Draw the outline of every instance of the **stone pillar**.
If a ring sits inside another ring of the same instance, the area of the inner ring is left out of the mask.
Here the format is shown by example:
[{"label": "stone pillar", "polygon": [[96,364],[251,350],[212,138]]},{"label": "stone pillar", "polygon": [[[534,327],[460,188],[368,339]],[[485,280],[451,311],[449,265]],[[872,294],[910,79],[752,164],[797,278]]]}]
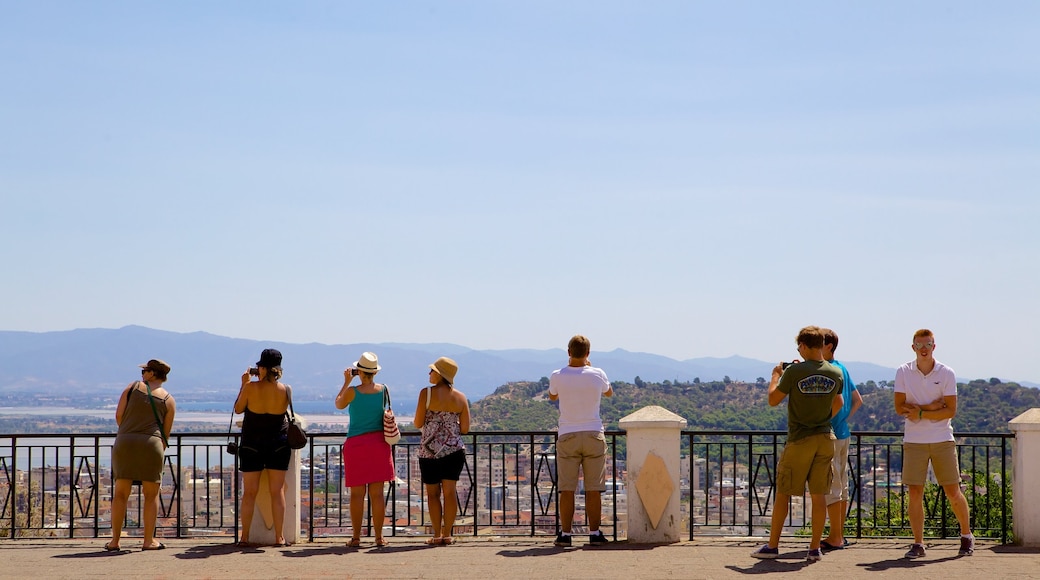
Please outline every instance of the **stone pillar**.
[{"label": "stone pillar", "polygon": [[1013,497],[1013,530],[1016,543],[1029,547],[1040,547],[1040,502],[1029,501],[1030,494],[1040,487],[1040,408],[1033,408],[1023,413],[1009,422],[1009,428],[1015,435],[1013,446],[1013,474],[1012,491],[1018,497]]},{"label": "stone pillar", "polygon": [[[301,454],[303,450],[293,450],[285,480],[285,494],[286,506],[283,525],[283,534],[287,542],[294,544],[299,542],[301,533],[300,520],[301,474]],[[249,537],[251,542],[266,545],[271,545],[275,543],[276,536],[273,524],[273,518],[270,489],[267,484],[267,477],[266,472],[261,475],[261,486],[257,496]]]},{"label": "stone pillar", "polygon": [[627,471],[626,483],[628,502],[628,542],[633,543],[671,543],[681,541],[683,531],[680,504],[680,447],[681,431],[687,424],[685,419],[659,406],[649,406],[641,409],[619,420],[619,427],[626,431],[627,451],[626,463]]}]

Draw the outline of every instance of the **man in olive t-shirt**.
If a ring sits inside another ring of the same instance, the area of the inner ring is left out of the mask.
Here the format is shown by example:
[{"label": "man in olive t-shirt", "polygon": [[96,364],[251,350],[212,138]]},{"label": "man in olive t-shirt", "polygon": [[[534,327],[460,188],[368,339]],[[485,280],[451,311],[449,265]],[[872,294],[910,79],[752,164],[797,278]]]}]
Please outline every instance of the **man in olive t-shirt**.
[{"label": "man in olive t-shirt", "polygon": [[779,405],[784,399],[788,399],[788,438],[777,467],[776,496],[772,514],[769,542],[751,554],[758,558],[776,558],[779,554],[778,547],[780,534],[788,513],[788,503],[791,496],[803,494],[807,483],[812,501],[812,535],[807,561],[822,560],[821,541],[826,519],[826,495],[830,489],[834,434],[829,420],[842,408],[843,375],[837,367],[825,361],[823,355],[824,333],[820,327],[809,326],[801,329],[796,339],[799,354],[804,361],[788,365],[781,363],[774,368],[768,391],[768,401],[771,406]]}]

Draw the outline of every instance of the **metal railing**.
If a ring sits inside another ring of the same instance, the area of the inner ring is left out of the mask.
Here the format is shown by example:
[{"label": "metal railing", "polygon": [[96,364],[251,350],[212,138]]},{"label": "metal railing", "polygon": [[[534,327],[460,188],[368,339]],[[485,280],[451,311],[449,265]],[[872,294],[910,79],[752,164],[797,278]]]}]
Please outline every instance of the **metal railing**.
[{"label": "metal railing", "polygon": [[[768,535],[775,493],[776,469],[786,436],[784,431],[689,431],[683,431],[684,457],[688,459],[682,490],[690,498],[683,501],[690,539],[696,534],[711,534],[755,536]],[[907,488],[901,482],[902,460],[902,434],[885,432],[853,432],[849,448],[849,500],[846,521],[846,535],[902,538],[913,537],[907,520]],[[969,503],[971,526],[975,535],[1007,543],[1011,541],[1011,494],[1009,472],[1013,433],[955,433],[963,490]],[[959,536],[959,527],[940,485],[926,485],[925,504],[925,536],[942,538]],[[785,528],[786,533],[807,533],[811,503],[807,493],[792,498]]]},{"label": "metal railing", "polygon": [[[0,538],[39,537],[101,537],[110,534],[112,482],[110,468],[113,433],[68,435],[40,434],[0,435]],[[455,534],[551,536],[559,530],[554,431],[485,431],[466,434],[467,462],[457,487],[459,503]],[[717,534],[750,536],[767,534],[775,492],[776,466],[787,433],[780,431],[716,431],[688,430],[682,432],[681,507],[690,536]],[[237,539],[241,486],[236,458],[224,452],[227,433],[173,434],[166,456],[156,533],[168,537],[226,536]],[[846,528],[849,536],[909,537],[904,488],[899,479],[902,458],[901,433],[854,432],[850,447],[850,501]],[[1007,476],[1013,435],[957,433],[960,465],[971,512],[973,531],[979,536],[1010,542],[1010,480]],[[308,539],[350,535],[349,491],[341,486],[343,432],[309,433],[309,445],[301,451],[301,534]],[[387,535],[422,535],[430,532],[425,492],[418,475],[418,432],[405,432],[395,451],[396,482],[386,487]],[[634,490],[625,490],[625,432],[608,430],[607,492],[603,497],[602,530],[615,540],[627,537],[627,501],[640,501]],[[926,495],[926,535],[946,538],[959,532],[944,494],[931,490]],[[809,497],[793,497],[785,534],[805,533]],[[125,529],[139,534],[143,508],[141,491],[137,487],[129,500]],[[579,489],[575,532],[582,532],[583,497]],[[365,513],[364,535],[372,535],[370,515]]]}]

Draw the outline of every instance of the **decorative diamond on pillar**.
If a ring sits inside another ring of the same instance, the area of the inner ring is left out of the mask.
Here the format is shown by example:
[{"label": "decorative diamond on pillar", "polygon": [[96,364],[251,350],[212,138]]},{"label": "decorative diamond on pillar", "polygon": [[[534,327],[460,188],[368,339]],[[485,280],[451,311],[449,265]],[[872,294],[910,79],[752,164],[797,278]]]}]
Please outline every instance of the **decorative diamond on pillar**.
[{"label": "decorative diamond on pillar", "polygon": [[675,490],[675,486],[667,470],[664,460],[654,453],[649,452],[636,479],[636,489],[639,497],[648,515],[652,527],[656,529],[672,494]]}]

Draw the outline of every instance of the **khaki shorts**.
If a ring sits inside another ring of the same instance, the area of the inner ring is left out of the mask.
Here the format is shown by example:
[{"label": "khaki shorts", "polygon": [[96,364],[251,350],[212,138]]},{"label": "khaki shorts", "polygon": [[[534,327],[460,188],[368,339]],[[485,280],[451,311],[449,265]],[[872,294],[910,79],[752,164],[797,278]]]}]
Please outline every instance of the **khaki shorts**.
[{"label": "khaki shorts", "polygon": [[606,442],[604,433],[596,431],[583,431],[563,435],[558,438],[556,449],[556,460],[559,491],[577,492],[579,477],[579,466],[584,477],[584,487],[586,491],[601,492],[605,491],[606,472],[605,468]]},{"label": "khaki shorts", "polygon": [[955,441],[946,441],[938,443],[903,443],[903,470],[902,479],[904,484],[908,485],[923,486],[927,481],[928,465],[930,461],[938,485],[947,485],[960,483],[960,475]]},{"label": "khaki shorts", "polygon": [[819,495],[827,494],[830,489],[833,476],[832,460],[834,453],[834,435],[829,433],[813,435],[794,442],[786,444],[777,467],[777,492],[789,495],[803,495],[807,482],[810,494]]},{"label": "khaki shorts", "polygon": [[851,438],[839,439],[834,441],[834,453],[832,461],[833,478],[830,490],[827,494],[826,499],[827,505],[831,505],[840,501],[849,501],[848,470],[848,462],[849,446]]}]

